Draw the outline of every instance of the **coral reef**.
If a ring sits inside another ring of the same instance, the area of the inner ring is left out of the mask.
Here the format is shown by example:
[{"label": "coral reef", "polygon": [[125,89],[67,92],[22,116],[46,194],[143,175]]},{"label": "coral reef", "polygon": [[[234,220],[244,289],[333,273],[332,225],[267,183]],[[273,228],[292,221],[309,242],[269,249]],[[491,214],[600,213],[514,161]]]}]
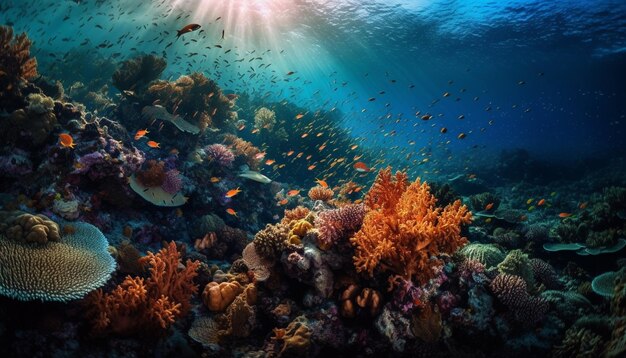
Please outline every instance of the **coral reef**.
[{"label": "coral reef", "polygon": [[325,188],[321,186],[315,186],[310,189],[308,193],[308,197],[312,200],[316,201],[319,200],[326,202],[330,201],[333,198],[334,194],[333,190],[329,188]]},{"label": "coral reef", "polygon": [[272,131],[276,123],[276,113],[268,108],[262,107],[257,109],[254,116],[254,127],[260,130],[264,129],[268,131]]},{"label": "coral reef", "polygon": [[138,93],[143,92],[148,84],[153,80],[159,78],[160,74],[165,70],[167,63],[165,59],[154,55],[142,55],[126,61],[122,62],[113,74],[112,79],[113,84],[119,91],[131,90]]},{"label": "coral reef", "polygon": [[409,185],[406,174],[396,173],[395,178],[392,177],[391,170],[388,168],[380,171],[372,187],[368,193],[365,202],[369,210],[366,214],[361,228],[350,241],[355,247],[355,266],[359,272],[366,272],[371,276],[376,268],[420,282],[425,282],[435,274],[432,268],[438,266],[436,255],[444,253],[453,253],[468,241],[461,236],[461,225],[470,223],[471,213],[459,200],[442,209],[435,206],[436,199],[430,194],[428,185],[417,180]]},{"label": "coral reef", "polygon": [[365,209],[363,204],[351,204],[337,209],[327,210],[320,212],[315,220],[315,225],[319,232],[318,239],[318,245],[323,249],[328,249],[333,245],[343,239],[347,239],[353,234],[360,229],[365,215]]}]

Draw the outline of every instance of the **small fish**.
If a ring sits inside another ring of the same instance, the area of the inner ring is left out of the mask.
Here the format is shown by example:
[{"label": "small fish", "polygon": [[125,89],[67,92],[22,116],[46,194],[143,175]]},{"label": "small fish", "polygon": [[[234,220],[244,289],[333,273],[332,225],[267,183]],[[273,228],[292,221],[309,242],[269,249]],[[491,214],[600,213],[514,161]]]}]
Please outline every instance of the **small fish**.
[{"label": "small fish", "polygon": [[232,189],[228,191],[227,192],[225,195],[226,198],[231,198],[240,193],[241,192],[242,192],[238,186],[236,189]]},{"label": "small fish", "polygon": [[200,29],[201,27],[201,25],[197,24],[189,24],[185,26],[182,29],[177,31],[177,37],[178,39],[181,35]]},{"label": "small fish", "polygon": [[75,144],[73,140],[72,136],[66,133],[63,133],[59,134],[59,143],[62,147],[67,148],[74,148]]},{"label": "small fish", "polygon": [[464,133],[460,133],[457,137],[458,139],[462,139],[466,138],[466,134]]},{"label": "small fish", "polygon": [[289,76],[294,74],[296,72],[292,71],[290,71],[285,75]]},{"label": "small fish", "polygon": [[581,204],[580,202],[579,209],[585,209],[587,207],[588,203],[589,202],[582,202]]},{"label": "small fish", "polygon": [[369,172],[371,169],[364,163],[359,161],[353,165],[354,169],[359,172]]},{"label": "small fish", "polygon": [[286,205],[288,203],[288,199],[283,199],[276,204],[279,206]]},{"label": "small fish", "polygon": [[304,114],[297,114],[295,117],[296,120],[298,120],[304,117]]},{"label": "small fish", "polygon": [[160,148],[160,143],[156,142],[151,140],[147,142],[147,145],[152,148]]},{"label": "small fish", "polygon": [[306,169],[311,170],[315,169],[316,165],[311,165]]},{"label": "small fish", "polygon": [[269,160],[266,160],[265,164],[267,165],[271,165],[275,163],[275,160],[271,159],[267,159]]},{"label": "small fish", "polygon": [[223,40],[224,39],[225,31],[223,28],[221,35],[221,39]]},{"label": "small fish", "polygon": [[492,203],[488,203],[485,207],[484,210],[487,211],[491,210],[493,207],[494,205],[493,201]]},{"label": "small fish", "polygon": [[211,183],[216,183],[220,182],[220,178],[218,177],[211,177],[210,180]]},{"label": "small fish", "polygon": [[146,129],[142,129],[144,130],[138,130],[135,135],[134,139],[137,140],[138,140],[143,137],[150,132]]},{"label": "small fish", "polygon": [[440,130],[440,133],[444,134],[447,133],[447,129],[446,127],[442,127]]},{"label": "small fish", "polygon": [[571,216],[573,214],[565,212],[562,212],[557,215],[561,218],[567,218]]},{"label": "small fish", "polygon": [[300,190],[294,189],[287,192],[288,197],[289,196],[292,197],[298,195],[300,192]]},{"label": "small fish", "polygon": [[544,199],[542,199],[537,202],[537,206],[541,206],[545,204],[546,202],[546,200]]},{"label": "small fish", "polygon": [[320,179],[316,179],[315,182],[319,185],[324,188],[328,188],[328,185],[326,181]]},{"label": "small fish", "polygon": [[254,155],[254,159],[259,160],[263,159],[265,157],[266,153],[267,152],[261,152],[259,153],[258,153]]},{"label": "small fish", "polygon": [[426,114],[422,116],[421,115],[421,119],[426,121],[432,119],[432,115],[430,114]]},{"label": "small fish", "polygon": [[237,213],[234,209],[230,208],[228,208],[227,207],[226,212],[229,214],[233,216],[237,217]]}]

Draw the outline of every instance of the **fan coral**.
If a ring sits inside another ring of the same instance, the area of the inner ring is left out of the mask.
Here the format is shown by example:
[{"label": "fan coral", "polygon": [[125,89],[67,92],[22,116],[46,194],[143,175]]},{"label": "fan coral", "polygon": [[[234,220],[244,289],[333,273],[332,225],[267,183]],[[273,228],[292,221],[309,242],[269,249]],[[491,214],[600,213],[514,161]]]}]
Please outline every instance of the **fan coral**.
[{"label": "fan coral", "polygon": [[435,206],[436,200],[429,190],[427,183],[421,183],[419,179],[408,185],[406,174],[397,172],[394,179],[391,173],[391,168],[380,171],[372,187],[368,193],[365,202],[368,209],[360,229],[350,241],[355,247],[354,263],[358,272],[366,272],[372,277],[376,268],[401,276],[408,280],[414,279],[422,283],[433,277],[440,261],[435,256],[444,253],[453,253],[460,247],[466,243],[467,239],[461,236],[461,225],[470,223],[472,216],[468,209],[458,200],[442,209]]},{"label": "fan coral", "polygon": [[231,168],[234,161],[235,157],[233,153],[229,148],[222,144],[212,144],[205,147],[204,150],[209,160],[216,163],[222,167]]},{"label": "fan coral", "polygon": [[255,128],[260,130],[265,129],[271,132],[276,123],[276,116],[275,112],[265,107],[262,107],[256,110],[254,118]]},{"label": "fan coral", "polygon": [[193,282],[197,270],[200,265],[198,261],[187,260],[184,268],[180,269],[182,262],[178,251],[174,242],[170,242],[168,246],[162,249],[156,254],[150,252],[144,257],[140,259],[140,263],[149,265],[150,276],[146,279],[129,276],[110,293],[104,293],[99,289],[88,296],[87,303],[92,309],[88,313],[92,320],[95,330],[101,332],[108,329],[119,334],[131,334],[141,332],[157,333],[168,327],[174,322],[176,318],[184,316],[189,310],[191,297],[197,292],[198,288]]},{"label": "fan coral", "polygon": [[152,55],[142,55],[129,60],[124,61],[113,74],[112,79],[113,84],[119,91],[130,90],[138,92],[143,91],[149,82],[158,78],[165,69],[167,65],[166,59]]},{"label": "fan coral", "polygon": [[319,231],[318,240],[318,245],[323,249],[328,249],[340,240],[347,238],[360,229],[365,215],[365,209],[363,204],[350,204],[338,209],[328,210],[319,213],[315,221],[315,225]]},{"label": "fan coral", "polygon": [[258,170],[260,161],[257,159],[257,155],[262,151],[251,143],[244,140],[232,134],[226,134],[223,139],[223,143],[229,147],[234,153],[236,157],[241,157],[251,170]]},{"label": "fan coral", "polygon": [[516,320],[527,325],[531,325],[542,319],[549,307],[547,301],[544,299],[528,295],[526,282],[521,277],[504,273],[501,273],[493,279],[490,285],[491,289],[499,300],[512,311]]},{"label": "fan coral", "polygon": [[334,194],[333,190],[329,188],[325,188],[321,186],[315,186],[310,189],[308,193],[309,198],[316,201],[319,200],[326,202],[327,202],[332,199]]},{"label": "fan coral", "polygon": [[11,103],[11,97],[15,97],[20,95],[20,87],[23,82],[34,78],[37,74],[37,63],[36,59],[30,57],[30,50],[31,42],[25,33],[15,36],[11,27],[4,26],[0,26],[0,99],[3,99],[0,103],[0,108],[5,108],[4,104],[5,100],[9,106]]},{"label": "fan coral", "polygon": [[268,259],[273,260],[280,256],[282,249],[284,248],[285,242],[289,240],[289,227],[281,224],[267,224],[266,227],[255,235],[254,241],[255,248],[258,254],[263,257]]},{"label": "fan coral", "polygon": [[[4,234],[0,235],[0,294],[20,300],[68,301],[80,298],[106,282],[115,268],[115,261],[107,251],[108,243],[103,234],[95,227],[89,224],[77,222],[72,224],[74,231],[69,230],[58,240],[58,232],[50,227],[57,228],[46,217],[21,217],[24,223],[20,224],[24,229],[30,227],[26,238],[31,235],[42,236],[48,227],[47,242],[36,244],[26,241],[9,240]],[[43,242],[40,238],[36,242]],[[30,226],[36,222],[41,223]]]},{"label": "fan coral", "polygon": [[224,311],[235,299],[243,290],[243,287],[236,281],[231,282],[224,282],[220,283],[214,282],[209,282],[205,287],[202,294],[203,301],[209,310],[216,312]]}]

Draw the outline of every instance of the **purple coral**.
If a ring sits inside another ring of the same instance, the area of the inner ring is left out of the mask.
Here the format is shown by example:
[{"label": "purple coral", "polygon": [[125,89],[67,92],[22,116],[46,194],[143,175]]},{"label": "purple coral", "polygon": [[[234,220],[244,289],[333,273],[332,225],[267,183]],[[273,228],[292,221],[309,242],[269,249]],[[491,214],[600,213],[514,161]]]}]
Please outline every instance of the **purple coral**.
[{"label": "purple coral", "polygon": [[161,187],[164,191],[170,194],[175,194],[179,192],[182,186],[182,182],[179,171],[175,169],[171,169],[165,173],[165,177]]},{"label": "purple coral", "polygon": [[329,248],[339,240],[348,236],[359,230],[362,224],[365,214],[365,210],[363,204],[351,204],[338,209],[324,211],[319,214],[315,221],[315,226],[319,231],[318,242],[321,248]]},{"label": "purple coral", "polygon": [[491,289],[499,300],[512,311],[515,319],[525,325],[529,326],[541,320],[547,311],[549,307],[548,303],[545,299],[534,297],[528,294],[526,282],[521,277],[513,275],[501,273],[493,279],[490,285]]},{"label": "purple coral", "polygon": [[205,147],[204,150],[208,158],[212,161],[216,162],[221,166],[230,168],[235,160],[235,156],[229,148],[222,144],[212,144]]}]

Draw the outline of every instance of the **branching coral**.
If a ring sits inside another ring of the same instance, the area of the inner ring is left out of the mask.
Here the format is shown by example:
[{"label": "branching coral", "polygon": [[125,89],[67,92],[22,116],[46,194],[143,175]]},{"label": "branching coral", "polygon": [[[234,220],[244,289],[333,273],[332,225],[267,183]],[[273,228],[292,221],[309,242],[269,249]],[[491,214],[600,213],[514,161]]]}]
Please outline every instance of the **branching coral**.
[{"label": "branching coral", "polygon": [[147,256],[140,259],[140,263],[149,265],[150,276],[146,279],[129,276],[110,293],[105,293],[101,290],[93,292],[87,299],[87,303],[91,308],[88,313],[93,322],[95,330],[102,332],[106,330],[121,334],[132,334],[140,332],[158,333],[170,326],[176,319],[184,315],[189,311],[191,297],[197,292],[198,288],[193,282],[200,262],[188,260],[182,269],[180,269],[181,261],[180,255],[173,241],[168,246],[162,249],[156,254],[149,252]]},{"label": "branching coral", "polygon": [[143,55],[123,62],[113,74],[112,78],[113,84],[120,91],[128,90],[139,91],[143,90],[148,83],[158,78],[165,69],[167,65],[166,59],[153,55]]},{"label": "branching coral", "polygon": [[366,214],[361,228],[350,241],[355,247],[354,263],[358,272],[366,272],[372,277],[376,268],[395,274],[409,280],[414,279],[423,284],[435,274],[434,268],[440,263],[436,256],[445,253],[451,254],[468,241],[461,234],[461,225],[471,222],[471,212],[458,200],[442,209],[436,206],[436,199],[430,192],[427,183],[421,183],[419,179],[408,185],[406,175],[399,172],[393,178],[390,167],[380,172],[366,197],[365,203],[369,210]]},{"label": "branching coral", "polygon": [[229,147],[232,150],[236,157],[242,158],[244,163],[248,165],[252,170],[257,170],[260,163],[256,156],[262,151],[251,143],[244,140],[232,134],[226,134],[223,139],[223,143]]},{"label": "branching coral", "polygon": [[20,87],[23,82],[34,78],[37,74],[37,63],[36,59],[30,57],[30,50],[31,42],[25,33],[15,36],[11,27],[4,26],[0,26],[0,108],[5,108],[4,104],[11,105],[11,99],[20,95]]},{"label": "branching coral", "polygon": [[318,240],[318,245],[323,249],[328,249],[337,242],[342,239],[346,239],[360,229],[365,215],[365,209],[363,204],[350,204],[338,209],[328,210],[319,213],[315,221],[315,225],[319,231]]}]

